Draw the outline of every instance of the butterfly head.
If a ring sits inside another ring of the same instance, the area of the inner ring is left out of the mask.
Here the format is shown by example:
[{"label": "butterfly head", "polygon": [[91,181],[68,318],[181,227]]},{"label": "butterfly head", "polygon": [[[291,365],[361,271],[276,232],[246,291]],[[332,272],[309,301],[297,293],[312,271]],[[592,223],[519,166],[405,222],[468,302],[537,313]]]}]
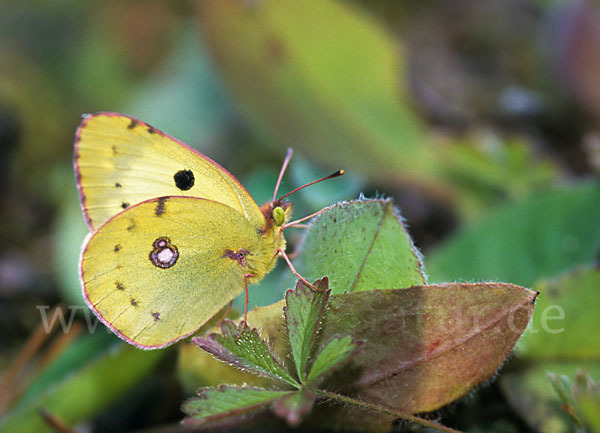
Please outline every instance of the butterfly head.
[{"label": "butterfly head", "polygon": [[287,215],[286,212],[283,207],[279,206],[277,206],[273,208],[272,215],[273,222],[275,226],[280,227],[285,223],[287,219]]},{"label": "butterfly head", "polygon": [[284,199],[294,193],[306,187],[320,182],[329,179],[340,176],[344,174],[344,170],[340,170],[327,176],[296,188],[277,199],[277,193],[286,169],[292,155],[292,149],[288,148],[275,188],[273,195],[273,200],[262,205],[260,209],[265,218],[265,225],[261,230],[263,234],[273,229],[274,227],[283,229],[290,218],[292,205],[289,201]]},{"label": "butterfly head", "polygon": [[273,228],[277,228],[281,227],[290,220],[292,208],[292,203],[287,200],[277,200],[263,204],[260,209],[265,218],[265,225],[262,229],[263,233]]}]

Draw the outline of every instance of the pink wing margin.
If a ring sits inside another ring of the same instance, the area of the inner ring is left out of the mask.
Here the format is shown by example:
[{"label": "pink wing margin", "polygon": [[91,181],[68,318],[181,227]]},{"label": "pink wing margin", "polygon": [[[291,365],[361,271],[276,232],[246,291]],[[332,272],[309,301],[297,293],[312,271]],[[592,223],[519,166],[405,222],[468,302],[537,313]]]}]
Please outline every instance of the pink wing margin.
[{"label": "pink wing margin", "polygon": [[250,197],[250,195],[241,183],[227,170],[215,161],[179,140],[153,127],[147,123],[129,115],[113,112],[97,112],[99,113],[87,114],[82,115],[83,120],[77,128],[75,134],[73,163],[80,203],[86,223],[90,231],[96,231],[93,223],[87,211],[86,199],[81,180],[81,173],[79,169],[79,144],[81,140],[81,135],[88,122],[94,118],[102,116],[126,118],[168,139],[182,146],[204,160],[211,164],[217,169],[226,174]]}]

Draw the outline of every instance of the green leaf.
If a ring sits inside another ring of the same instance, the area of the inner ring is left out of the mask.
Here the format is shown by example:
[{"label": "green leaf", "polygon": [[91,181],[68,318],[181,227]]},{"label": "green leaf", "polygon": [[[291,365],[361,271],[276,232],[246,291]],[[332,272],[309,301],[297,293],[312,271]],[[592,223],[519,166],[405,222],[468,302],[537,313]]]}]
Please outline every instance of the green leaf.
[{"label": "green leaf", "polygon": [[600,306],[600,269],[593,267],[582,267],[554,279],[540,282],[533,287],[540,293],[531,325],[527,330],[521,342],[520,351],[520,356],[532,359],[600,359],[600,333],[589,331],[595,329],[600,329],[600,316],[597,311]]},{"label": "green leaf", "polygon": [[581,413],[585,423],[591,427],[592,431],[599,432],[600,430],[600,394],[597,390],[595,393],[591,393],[584,395],[578,397],[577,402]]},{"label": "green leaf", "polygon": [[312,350],[314,343],[329,296],[328,283],[327,278],[315,281],[314,286],[324,291],[324,293],[318,293],[298,280],[295,290],[289,290],[286,294],[286,306],[284,309],[289,342],[296,369],[300,382],[304,382],[306,378],[306,369],[308,358]]},{"label": "green leaf", "polygon": [[596,361],[586,362],[556,362],[540,363],[515,371],[503,374],[500,379],[500,386],[508,402],[516,413],[535,431],[554,433],[565,433],[573,431],[572,422],[561,408],[563,402],[556,392],[548,376],[549,372],[573,378],[579,370],[583,370],[596,377],[600,377],[600,362]]},{"label": "green leaf", "polygon": [[[41,394],[62,381],[67,377],[96,361],[98,355],[104,353],[120,341],[114,334],[110,332],[100,324],[93,333],[80,335],[73,343],[64,348],[56,359],[50,364],[36,377],[32,383],[27,386],[27,390],[18,402],[19,407],[33,401]],[[85,306],[84,314],[94,317],[92,312]],[[72,312],[67,309],[64,314],[68,315]]]},{"label": "green leaf", "polygon": [[591,431],[596,432],[600,432],[600,382],[595,382],[591,375],[580,369],[576,374],[573,382],[566,375],[553,375],[551,379],[560,397],[563,401],[561,408],[567,412],[574,420],[578,427],[589,426]]},{"label": "green leaf", "polygon": [[[82,244],[89,230],[82,216],[78,196],[75,188],[71,188],[67,191],[63,191],[61,186],[61,194],[64,201],[58,212],[56,219],[53,247],[54,270],[58,283],[58,289],[64,302],[73,307],[78,306],[88,308],[83,298],[79,273],[80,250],[72,246]],[[71,179],[62,179],[61,185],[72,182],[72,173],[67,173]],[[84,314],[92,312],[88,310]]]},{"label": "green leaf", "polygon": [[[175,134],[179,140],[190,145],[204,153],[216,139],[227,133],[234,115],[226,93],[216,72],[212,66],[207,48],[198,38],[196,26],[191,22],[182,22],[173,36],[178,41],[167,54],[153,74],[138,83],[128,97],[123,112],[130,113],[164,131]],[[197,97],[190,98],[191,93]],[[169,79],[165,80],[166,75]]]},{"label": "green leaf", "polygon": [[324,375],[350,358],[356,351],[362,343],[353,341],[351,336],[340,337],[336,336],[318,353],[310,369],[306,382],[311,383],[320,378]]},{"label": "green leaf", "polygon": [[243,370],[282,381],[295,387],[299,387],[298,383],[287,371],[281,363],[275,356],[267,345],[260,337],[256,329],[250,329],[245,325],[243,333],[239,335],[243,326],[243,322],[238,326],[230,320],[224,320],[221,324],[221,330],[222,334],[214,333],[205,338],[195,337],[192,341],[204,350],[210,353],[219,359]]},{"label": "green leaf", "polygon": [[433,174],[437,173],[439,163],[419,121],[403,95],[404,69],[398,42],[374,20],[344,2],[312,0],[263,0],[257,8],[238,1],[206,0],[198,3],[201,28],[225,82],[250,125],[280,143],[301,146],[316,160],[368,173],[387,182],[391,179],[408,179],[431,183]]},{"label": "green leaf", "polygon": [[431,281],[480,280],[509,281],[531,287],[538,279],[557,275],[575,265],[595,262],[600,247],[600,184],[596,182],[587,182],[567,188],[537,194],[529,198],[500,208],[477,223],[459,232],[443,246],[427,257],[427,268]]},{"label": "green leaf", "polygon": [[69,425],[75,425],[96,415],[114,401],[137,384],[146,375],[169,350],[155,351],[142,351],[128,344],[120,343],[114,350],[108,350],[93,362],[78,370],[39,394],[13,412],[6,413],[0,423],[0,430],[4,433],[51,433],[55,431],[43,420],[39,413],[39,409],[43,408],[48,412],[56,416]]},{"label": "green leaf", "polygon": [[263,387],[271,387],[273,383],[270,377],[256,375],[250,372],[246,372],[234,366],[221,361],[208,352],[198,350],[198,346],[189,340],[178,343],[178,352],[176,373],[179,382],[182,386],[185,393],[191,393],[202,387],[215,387],[225,383],[232,385],[245,385]]},{"label": "green leaf", "polygon": [[302,252],[297,264],[298,271],[310,281],[323,275],[328,275],[332,294],[378,289],[401,288],[425,284],[426,280],[422,267],[421,257],[402,223],[402,218],[394,208],[392,200],[360,200],[337,204],[328,208],[314,220],[303,241]]},{"label": "green leaf", "polygon": [[309,413],[313,405],[315,398],[314,394],[304,387],[303,388],[295,392],[277,399],[272,406],[273,413],[286,420],[290,426],[297,426],[301,421],[303,417]]},{"label": "green leaf", "polygon": [[548,373],[547,377],[555,391],[558,395],[561,401],[561,408],[571,419],[578,427],[581,427],[581,417],[579,416],[578,411],[573,398],[572,389],[572,383],[566,375],[561,375],[554,373]]},{"label": "green leaf", "polygon": [[181,408],[188,416],[183,422],[190,423],[208,423],[262,409],[266,409],[269,404],[279,398],[295,393],[294,391],[281,391],[252,387],[241,387],[222,385],[218,389],[210,388],[203,388],[198,391],[199,397],[188,399]]},{"label": "green leaf", "polygon": [[563,402],[571,404],[573,403],[571,392],[571,382],[567,376],[563,374],[558,374],[550,372],[546,374],[555,391]]},{"label": "green leaf", "polygon": [[524,197],[546,186],[558,183],[559,177],[558,167],[546,157],[535,151],[530,139],[524,139],[523,136],[513,137],[485,129],[454,137],[444,136],[436,146],[439,157],[443,158],[446,177],[456,194],[452,203],[463,216],[470,220],[481,215],[484,210],[497,203]]}]

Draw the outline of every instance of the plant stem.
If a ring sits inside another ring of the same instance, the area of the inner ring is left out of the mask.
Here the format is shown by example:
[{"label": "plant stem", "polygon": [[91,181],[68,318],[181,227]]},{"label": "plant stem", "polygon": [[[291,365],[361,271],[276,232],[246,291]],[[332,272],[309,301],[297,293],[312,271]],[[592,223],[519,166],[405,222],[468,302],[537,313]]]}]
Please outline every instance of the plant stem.
[{"label": "plant stem", "polygon": [[358,400],[345,396],[319,389],[311,389],[314,393],[320,396],[339,401],[344,403],[354,405],[369,410],[390,415],[395,417],[401,419],[425,426],[433,428],[443,432],[452,433],[462,433],[459,431],[442,425],[433,421],[428,420],[409,414],[400,413],[384,407]]}]

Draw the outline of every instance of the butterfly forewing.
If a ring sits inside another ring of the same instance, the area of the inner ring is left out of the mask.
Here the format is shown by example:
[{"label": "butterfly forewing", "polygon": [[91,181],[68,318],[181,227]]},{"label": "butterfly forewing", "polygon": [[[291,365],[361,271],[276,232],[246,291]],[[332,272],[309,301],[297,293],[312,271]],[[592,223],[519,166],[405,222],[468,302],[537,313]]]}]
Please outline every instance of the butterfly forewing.
[{"label": "butterfly forewing", "polygon": [[166,197],[147,201],[131,207],[112,218],[91,236],[84,248],[81,264],[81,274],[87,303],[106,324],[124,339],[143,348],[156,348],[170,344],[194,332],[243,290],[244,260],[236,260],[232,255],[241,250],[250,255],[258,250],[260,236],[253,225],[237,210],[218,202],[202,199],[183,197]]},{"label": "butterfly forewing", "polygon": [[220,165],[173,138],[136,119],[116,113],[101,113],[86,116],[76,133],[75,167],[82,206],[90,228],[95,229],[114,215],[142,201],[161,196],[188,196],[204,198],[220,202],[236,210],[256,227],[263,227],[264,218],[255,202],[239,182]]}]

